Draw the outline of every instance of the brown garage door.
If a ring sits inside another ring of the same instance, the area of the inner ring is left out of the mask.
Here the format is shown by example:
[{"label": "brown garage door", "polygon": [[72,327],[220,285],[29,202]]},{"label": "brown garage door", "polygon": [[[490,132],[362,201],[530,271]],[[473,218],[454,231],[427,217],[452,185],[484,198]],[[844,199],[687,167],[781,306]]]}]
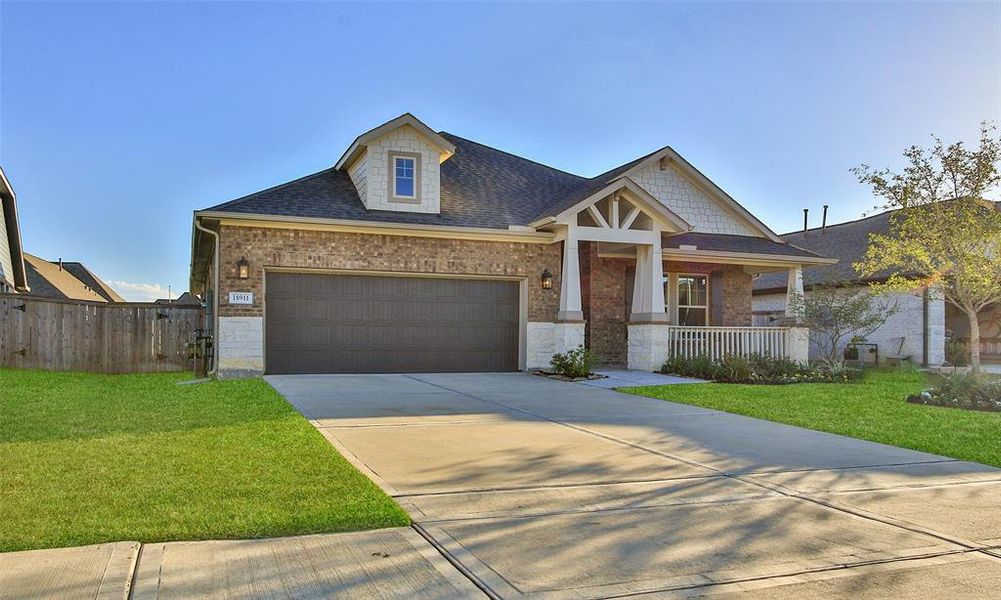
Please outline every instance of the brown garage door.
[{"label": "brown garage door", "polygon": [[518,369],[519,287],[517,282],[488,280],[281,273],[268,273],[266,283],[266,370],[270,373],[363,373],[512,371]]}]

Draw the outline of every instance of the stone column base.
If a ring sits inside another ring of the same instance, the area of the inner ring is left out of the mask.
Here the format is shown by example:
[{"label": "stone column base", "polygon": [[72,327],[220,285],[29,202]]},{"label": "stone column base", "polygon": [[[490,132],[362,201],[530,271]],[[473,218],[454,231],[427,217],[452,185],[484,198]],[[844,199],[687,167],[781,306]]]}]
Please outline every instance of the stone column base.
[{"label": "stone column base", "polygon": [[263,372],[264,364],[264,352],[263,317],[219,317],[219,332],[216,337],[216,355],[218,363],[218,377],[223,378],[240,378],[260,376]]},{"label": "stone column base", "polygon": [[809,363],[809,352],[810,342],[809,329],[804,327],[790,327],[787,329],[785,342],[786,348],[786,358],[790,360],[803,364]]},{"label": "stone column base", "polygon": [[526,352],[526,370],[548,369],[553,354],[566,352],[584,344],[584,335],[585,327],[584,322],[528,322],[527,327]]},{"label": "stone column base", "polygon": [[646,371],[650,372],[659,370],[667,360],[669,351],[669,323],[637,323],[628,325],[628,348],[627,369]]}]

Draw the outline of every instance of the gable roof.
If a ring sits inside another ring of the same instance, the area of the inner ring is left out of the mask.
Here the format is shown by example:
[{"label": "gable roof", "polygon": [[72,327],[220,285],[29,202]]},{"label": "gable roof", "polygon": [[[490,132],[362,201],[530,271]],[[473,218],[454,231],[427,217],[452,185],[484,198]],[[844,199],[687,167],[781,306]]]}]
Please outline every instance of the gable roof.
[{"label": "gable roof", "polygon": [[28,286],[17,211],[16,195],[1,167],[0,170],[0,214],[4,227],[4,232],[10,257],[11,268],[9,273],[5,271],[4,265],[0,262],[0,279],[7,281],[16,290],[20,292],[28,291]]},{"label": "gable roof", "polygon": [[[333,168],[199,211],[195,215],[238,214],[296,218],[364,221],[389,224],[428,225],[498,229],[529,226],[546,220],[590,198],[596,193],[653,161],[669,160],[708,195],[764,237],[781,244],[779,237],[672,149],[665,147],[591,178],[583,177],[557,169],[445,132],[434,133],[411,114],[407,113],[358,137]],[[369,210],[363,204],[346,169],[363,150],[366,144],[396,128],[410,125],[451,156],[440,165],[440,214],[412,212]]]},{"label": "gable roof", "polygon": [[408,126],[412,127],[440,150],[442,162],[455,153],[455,147],[446,139],[431,129],[424,123],[408,112],[366,132],[356,138],[335,165],[335,169],[341,170],[351,165],[355,160],[364,151],[368,144],[401,127]]},{"label": "gable roof", "polygon": [[791,243],[781,243],[758,237],[728,234],[716,234],[692,232],[671,235],[666,233],[663,238],[663,248],[679,249],[683,246],[693,246],[702,251],[727,252],[736,252],[750,254],[764,254],[779,255],[810,259],[820,259],[828,256],[799,247]]},{"label": "gable roof", "polygon": [[25,253],[25,260],[28,282],[31,289],[30,295],[50,298],[80,300],[99,302],[109,302],[103,296],[83,283],[67,270],[61,267],[56,263]]}]

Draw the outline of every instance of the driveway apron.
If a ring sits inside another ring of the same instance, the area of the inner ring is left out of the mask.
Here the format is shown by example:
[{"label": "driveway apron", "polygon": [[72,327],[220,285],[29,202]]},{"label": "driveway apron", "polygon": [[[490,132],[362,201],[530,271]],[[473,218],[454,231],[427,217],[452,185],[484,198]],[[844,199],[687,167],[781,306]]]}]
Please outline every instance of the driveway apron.
[{"label": "driveway apron", "polygon": [[977,598],[994,592],[1001,581],[1001,470],[927,454],[680,404],[622,394],[611,390],[516,374],[462,374],[269,376],[268,380],[348,458],[402,504],[414,518],[414,529],[486,594],[493,597],[598,598],[639,595],[673,598],[739,595],[769,597],[910,596],[917,589],[930,597]]}]

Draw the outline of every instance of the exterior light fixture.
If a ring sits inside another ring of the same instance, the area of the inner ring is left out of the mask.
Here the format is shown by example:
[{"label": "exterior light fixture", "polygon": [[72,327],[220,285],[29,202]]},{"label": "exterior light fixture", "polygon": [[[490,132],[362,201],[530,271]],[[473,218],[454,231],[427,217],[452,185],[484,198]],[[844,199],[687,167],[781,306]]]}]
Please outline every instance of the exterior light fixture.
[{"label": "exterior light fixture", "polygon": [[553,283],[553,276],[551,272],[546,268],[541,275],[541,285],[542,289],[552,289]]},{"label": "exterior light fixture", "polygon": [[237,264],[238,271],[238,275],[239,279],[249,279],[249,263],[244,256]]}]

